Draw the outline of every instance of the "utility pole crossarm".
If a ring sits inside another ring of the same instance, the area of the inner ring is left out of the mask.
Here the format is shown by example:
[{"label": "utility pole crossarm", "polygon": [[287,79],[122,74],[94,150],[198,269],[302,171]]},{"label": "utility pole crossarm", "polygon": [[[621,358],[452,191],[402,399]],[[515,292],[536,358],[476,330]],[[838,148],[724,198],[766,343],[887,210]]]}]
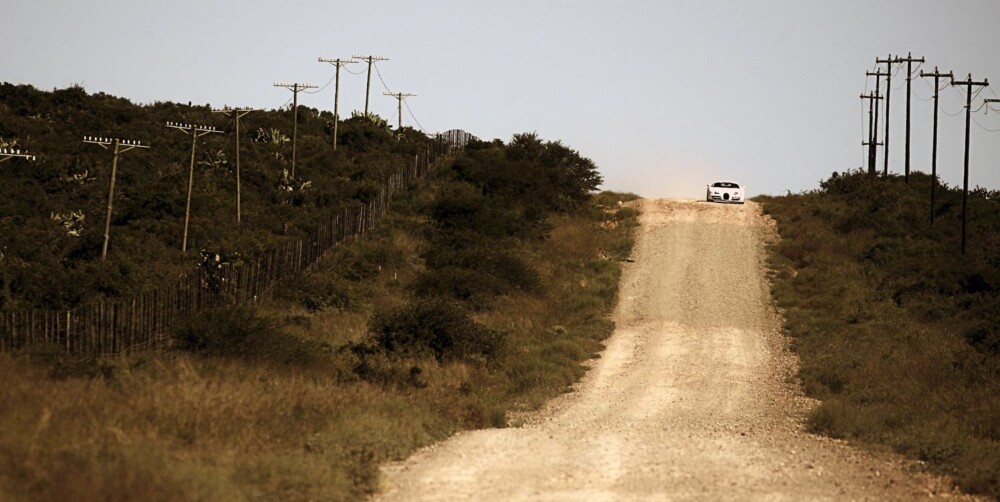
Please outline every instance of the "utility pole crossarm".
[{"label": "utility pole crossarm", "polygon": [[86,143],[95,144],[107,150],[109,146],[113,146],[117,143],[119,147],[119,153],[123,153],[135,148],[150,148],[150,146],[141,144],[141,141],[135,141],[118,139],[84,136],[83,142]]},{"label": "utility pole crossarm", "polygon": [[0,150],[0,163],[7,161],[13,158],[23,158],[29,161],[33,161],[37,160],[35,156],[30,154],[24,153],[18,150],[4,148]]},{"label": "utility pole crossarm", "polygon": [[342,67],[348,64],[356,63],[360,62],[353,58],[343,59],[345,58],[329,58],[319,57],[317,62],[322,62],[334,64]]}]

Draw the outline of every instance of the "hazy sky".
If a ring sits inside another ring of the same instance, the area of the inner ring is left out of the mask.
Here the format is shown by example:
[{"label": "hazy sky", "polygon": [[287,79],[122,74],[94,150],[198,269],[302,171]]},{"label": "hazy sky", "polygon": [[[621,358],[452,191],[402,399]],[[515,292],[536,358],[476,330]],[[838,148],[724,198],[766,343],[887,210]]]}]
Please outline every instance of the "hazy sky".
[{"label": "hazy sky", "polygon": [[[702,197],[705,183],[724,177],[748,184],[751,194],[809,190],[832,172],[861,167],[865,154],[860,144],[867,131],[867,115],[859,95],[875,86],[864,74],[890,53],[927,58],[922,70],[954,71],[957,77],[990,78],[1000,87],[1000,3],[996,1],[633,1],[365,1],[3,0],[0,36],[0,81],[31,84],[45,91],[80,83],[90,92],[104,92],[142,103],[169,101],[277,108],[289,103],[291,92],[271,86],[274,81],[298,81],[323,86],[332,80],[334,68],[316,58],[372,54],[390,58],[377,66],[390,91],[418,94],[406,102],[427,133],[460,127],[484,139],[509,139],[513,133],[535,131],[545,139],[559,139],[599,164],[608,188],[633,191],[646,196]],[[946,183],[961,184],[964,132],[964,87],[943,90],[938,169]],[[1000,106],[995,111],[973,115],[971,184],[1000,189]],[[929,172],[932,105],[930,79],[913,79],[911,167]],[[889,170],[901,173],[904,158],[905,64],[893,80]],[[341,72],[341,115],[364,108],[365,76]],[[385,90],[375,74],[372,85],[371,110],[396,123],[396,100],[380,94]],[[300,94],[300,104],[332,110],[333,84],[314,94]],[[974,110],[1000,90],[986,87],[973,104]],[[404,109],[404,124],[417,124]],[[362,73],[363,63],[347,68]]]}]

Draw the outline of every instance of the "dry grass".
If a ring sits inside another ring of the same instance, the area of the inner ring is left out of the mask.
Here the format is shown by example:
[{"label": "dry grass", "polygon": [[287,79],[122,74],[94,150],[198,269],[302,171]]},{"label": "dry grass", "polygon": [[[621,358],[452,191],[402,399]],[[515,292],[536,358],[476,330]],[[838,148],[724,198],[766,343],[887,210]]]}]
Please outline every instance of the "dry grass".
[{"label": "dry grass", "polygon": [[773,293],[786,318],[786,326],[800,359],[802,383],[807,393],[822,400],[809,422],[814,431],[871,445],[888,446],[929,464],[933,469],[952,475],[965,490],[999,496],[1000,492],[1000,350],[996,320],[1000,309],[1000,261],[994,245],[1000,236],[995,197],[971,196],[973,244],[965,258],[957,253],[956,201],[961,195],[954,190],[941,190],[942,211],[934,228],[925,221],[929,177],[917,173],[907,186],[897,179],[873,180],[859,174],[830,178],[822,191],[780,198],[763,198],[765,209],[777,219],[782,240],[772,249]]},{"label": "dry grass", "polygon": [[475,314],[479,322],[505,332],[513,349],[497,361],[447,363],[382,356],[371,359],[388,377],[383,381],[363,380],[354,370],[358,360],[345,346],[365,340],[372,311],[403,302],[410,281],[423,270],[418,256],[426,243],[412,228],[414,216],[399,216],[368,242],[350,243],[319,267],[315,274],[334,276],[348,264],[375,265],[372,276],[342,283],[351,301],[349,307],[310,311],[296,301],[280,301],[256,313],[274,320],[282,336],[318,342],[318,358],[305,362],[271,360],[266,357],[209,357],[177,352],[100,361],[69,361],[29,354],[0,356],[0,494],[1,500],[358,500],[377,488],[377,463],[403,458],[411,451],[466,427],[505,426],[508,411],[536,407],[571,384],[582,374],[581,363],[597,351],[612,327],[606,317],[613,305],[618,277],[618,263],[600,257],[604,250],[629,248],[630,226],[602,229],[597,218],[584,216],[554,218],[551,240],[526,244],[522,250],[543,277],[545,291],[501,296],[492,309]]}]

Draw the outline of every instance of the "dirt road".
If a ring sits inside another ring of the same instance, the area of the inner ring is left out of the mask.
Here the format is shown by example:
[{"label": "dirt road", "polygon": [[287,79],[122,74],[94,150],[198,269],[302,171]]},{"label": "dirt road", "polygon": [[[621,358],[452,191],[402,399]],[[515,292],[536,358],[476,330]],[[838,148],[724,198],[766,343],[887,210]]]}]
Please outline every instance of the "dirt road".
[{"label": "dirt road", "polygon": [[693,201],[643,200],[640,232],[632,262],[625,270],[616,317],[617,328],[605,350],[575,392],[563,396],[529,418],[524,427],[464,433],[384,469],[384,500],[558,500],[767,499],[898,500],[951,495],[943,480],[913,473],[896,459],[869,455],[839,442],[804,433],[801,422],[812,403],[800,394],[793,381],[795,360],[779,331],[779,320],[770,305],[763,263],[764,243],[774,232],[755,204],[725,206]]}]

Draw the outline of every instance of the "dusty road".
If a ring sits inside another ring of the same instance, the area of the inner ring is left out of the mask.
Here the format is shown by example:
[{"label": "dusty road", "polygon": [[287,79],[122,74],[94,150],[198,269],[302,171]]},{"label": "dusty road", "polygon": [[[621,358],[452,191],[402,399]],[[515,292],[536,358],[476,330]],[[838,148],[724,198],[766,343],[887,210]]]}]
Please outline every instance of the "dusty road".
[{"label": "dusty road", "polygon": [[665,500],[684,499],[727,500],[760,499],[901,500],[950,495],[945,481],[913,473],[890,457],[875,457],[837,442],[804,433],[801,423],[812,402],[801,396],[792,380],[795,362],[779,330],[779,321],[770,304],[763,263],[764,243],[774,232],[755,204],[724,206],[692,201],[643,200],[640,233],[631,263],[626,267],[615,318],[618,329],[575,392],[562,396],[529,418],[525,427],[463,433],[442,444],[420,451],[409,460],[384,467],[383,500]]}]

